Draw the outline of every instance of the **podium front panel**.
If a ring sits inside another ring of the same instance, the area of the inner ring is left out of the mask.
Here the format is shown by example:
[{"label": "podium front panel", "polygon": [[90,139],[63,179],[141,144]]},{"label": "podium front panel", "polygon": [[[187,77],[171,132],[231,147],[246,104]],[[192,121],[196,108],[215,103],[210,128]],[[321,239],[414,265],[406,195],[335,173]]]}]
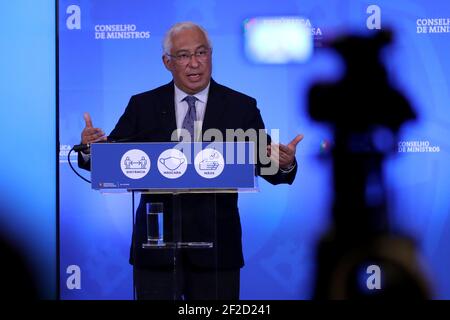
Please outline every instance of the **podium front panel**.
[{"label": "podium front panel", "polygon": [[92,155],[91,172],[92,188],[105,191],[134,190],[166,190],[170,191],[193,190],[252,190],[257,189],[255,170],[255,151],[253,142],[246,142],[228,143],[97,143],[92,145],[91,150]]}]

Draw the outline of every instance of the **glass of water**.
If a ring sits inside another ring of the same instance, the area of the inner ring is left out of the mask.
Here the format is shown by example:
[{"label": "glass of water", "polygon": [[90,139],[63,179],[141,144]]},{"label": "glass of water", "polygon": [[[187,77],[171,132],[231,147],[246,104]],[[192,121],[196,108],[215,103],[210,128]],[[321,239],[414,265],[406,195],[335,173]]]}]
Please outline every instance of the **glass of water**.
[{"label": "glass of water", "polygon": [[154,244],[158,245],[163,243],[164,236],[163,219],[163,203],[159,202],[146,203],[147,233],[147,239],[149,244]]}]

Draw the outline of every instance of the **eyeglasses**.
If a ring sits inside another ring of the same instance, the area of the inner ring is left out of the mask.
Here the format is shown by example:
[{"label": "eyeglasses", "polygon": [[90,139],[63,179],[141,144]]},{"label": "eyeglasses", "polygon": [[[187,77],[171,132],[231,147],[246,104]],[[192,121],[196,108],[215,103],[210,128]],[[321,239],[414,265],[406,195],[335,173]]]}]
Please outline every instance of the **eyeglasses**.
[{"label": "eyeglasses", "polygon": [[165,54],[168,56],[174,59],[178,64],[183,65],[188,64],[191,60],[191,56],[195,56],[197,60],[201,62],[205,62],[209,57],[209,54],[213,51],[211,50],[213,49],[209,48],[198,49],[195,53],[183,52],[180,53],[176,55]]}]

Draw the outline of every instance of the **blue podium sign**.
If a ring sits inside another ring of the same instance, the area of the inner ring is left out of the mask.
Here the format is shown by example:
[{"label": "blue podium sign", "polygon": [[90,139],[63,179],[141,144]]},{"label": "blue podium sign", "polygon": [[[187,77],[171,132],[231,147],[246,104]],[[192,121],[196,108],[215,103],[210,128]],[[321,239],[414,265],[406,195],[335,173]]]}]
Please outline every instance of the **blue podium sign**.
[{"label": "blue podium sign", "polygon": [[165,142],[163,143],[96,143],[91,146],[91,177],[93,189],[114,190],[166,190],[225,189],[256,190],[254,142],[189,143]]}]

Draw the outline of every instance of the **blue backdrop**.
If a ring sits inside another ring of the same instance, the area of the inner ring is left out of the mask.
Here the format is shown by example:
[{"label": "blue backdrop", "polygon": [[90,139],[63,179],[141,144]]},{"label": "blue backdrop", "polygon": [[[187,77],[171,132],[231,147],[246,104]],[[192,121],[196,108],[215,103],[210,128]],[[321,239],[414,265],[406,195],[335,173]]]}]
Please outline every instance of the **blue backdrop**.
[{"label": "blue backdrop", "polygon": [[[395,43],[386,52],[386,61],[394,85],[404,92],[418,114],[419,120],[403,128],[399,144],[411,141],[426,141],[435,152],[400,152],[386,162],[385,171],[392,224],[416,238],[437,298],[450,298],[450,259],[446,245],[450,239],[449,201],[450,179],[448,134],[450,126],[450,115],[448,111],[450,62],[446,57],[450,51],[450,32],[443,22],[426,21],[432,18],[450,19],[450,3],[446,1],[343,1],[339,0],[243,1],[239,3],[216,1],[155,1],[59,0],[59,120],[61,150],[60,155],[60,260],[61,298],[66,299],[132,299],[132,270],[128,263],[131,228],[131,196],[126,194],[101,195],[72,173],[66,161],[67,149],[80,142],[80,133],[84,126],[83,112],[90,112],[94,125],[110,132],[122,113],[131,95],[154,88],[171,80],[161,61],[161,43],[165,32],[174,22],[192,20],[202,25],[209,31],[213,46],[213,77],[217,81],[256,98],[267,128],[280,128],[280,142],[288,143],[298,132],[306,134],[297,151],[299,170],[293,186],[272,186],[261,180],[259,194],[242,194],[239,201],[242,222],[244,251],[246,265],[242,270],[241,295],[242,299],[306,299],[311,297],[313,287],[315,246],[319,236],[328,228],[332,198],[330,163],[320,157],[321,143],[332,138],[328,129],[311,121],[306,111],[307,89],[318,80],[339,78],[343,66],[336,55],[320,48],[324,40],[345,32],[370,33],[369,28],[390,27],[395,31]],[[244,21],[250,17],[300,16],[308,19],[314,29],[315,51],[309,60],[301,64],[266,65],[252,63],[244,53]],[[101,32],[109,25],[127,25],[140,34],[138,39],[101,39]],[[73,265],[81,268],[81,288],[69,288],[66,283]]]}]

